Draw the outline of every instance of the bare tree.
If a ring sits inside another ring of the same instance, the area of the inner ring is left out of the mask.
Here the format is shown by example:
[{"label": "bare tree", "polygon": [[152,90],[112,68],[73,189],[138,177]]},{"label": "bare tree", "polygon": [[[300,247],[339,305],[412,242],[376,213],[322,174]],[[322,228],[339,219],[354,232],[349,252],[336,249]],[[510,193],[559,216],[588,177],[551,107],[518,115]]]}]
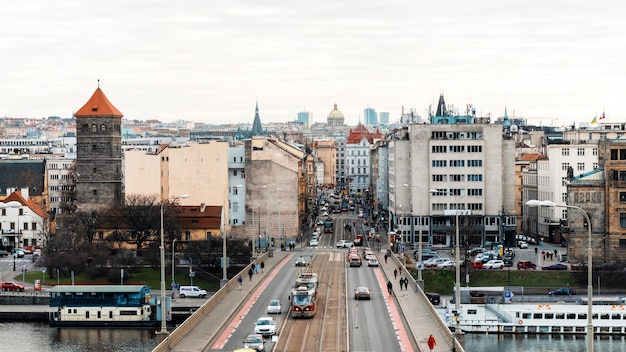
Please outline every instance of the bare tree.
[{"label": "bare tree", "polygon": [[77,199],[76,187],[78,176],[76,169],[76,164],[77,163],[73,162],[68,175],[68,179],[61,186],[62,189],[61,196],[60,208],[63,213],[72,213],[76,211],[77,207],[76,203]]}]

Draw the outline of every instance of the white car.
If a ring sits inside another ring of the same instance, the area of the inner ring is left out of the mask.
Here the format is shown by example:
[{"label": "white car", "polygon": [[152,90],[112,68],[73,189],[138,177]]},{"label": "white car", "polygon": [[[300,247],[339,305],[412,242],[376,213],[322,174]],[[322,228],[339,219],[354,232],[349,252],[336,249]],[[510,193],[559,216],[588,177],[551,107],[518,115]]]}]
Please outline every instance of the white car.
[{"label": "white car", "polygon": [[504,268],[504,264],[503,260],[490,260],[481,267],[484,269],[500,269]]},{"label": "white car", "polygon": [[341,240],[337,242],[336,245],[337,248],[349,248],[353,247],[353,242],[345,240]]},{"label": "white car", "polygon": [[454,268],[454,261],[452,260],[447,260],[439,263],[437,266],[436,268],[439,269],[450,269]]},{"label": "white car", "polygon": [[364,214],[361,210],[358,214],[358,218],[363,218],[364,216]]},{"label": "white car", "polygon": [[248,335],[246,339],[243,343],[244,343],[244,348],[251,349],[260,352],[265,352],[265,344],[263,335],[255,334],[253,335]]},{"label": "white car", "polygon": [[518,245],[520,249],[527,249],[528,247],[528,246],[527,242],[523,241],[520,241]]},{"label": "white car", "polygon": [[268,314],[281,314],[282,310],[280,300],[276,299],[272,299],[274,300],[270,300],[267,310]]},{"label": "white car", "polygon": [[315,247],[313,246],[318,246],[318,240],[314,238],[313,237],[310,241],[310,246]]},{"label": "white car", "polygon": [[255,334],[257,334],[265,336],[271,336],[276,334],[276,324],[273,318],[269,317],[262,317],[257,320],[254,329]]}]

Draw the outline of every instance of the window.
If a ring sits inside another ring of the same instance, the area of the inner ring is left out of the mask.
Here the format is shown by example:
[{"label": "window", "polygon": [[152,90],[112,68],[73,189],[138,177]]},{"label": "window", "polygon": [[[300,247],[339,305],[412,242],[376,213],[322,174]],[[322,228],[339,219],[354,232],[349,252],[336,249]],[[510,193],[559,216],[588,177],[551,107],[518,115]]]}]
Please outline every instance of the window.
[{"label": "window", "polygon": [[620,192],[619,195],[619,201],[622,203],[626,202],[626,192]]},{"label": "window", "polygon": [[619,160],[626,160],[626,149],[619,149]]},{"label": "window", "polygon": [[569,156],[569,148],[563,148],[562,151],[562,156]]},{"label": "window", "polygon": [[97,195],[97,190],[92,190],[92,195],[95,195],[93,196]]},{"label": "window", "polygon": [[97,132],[97,126],[98,125],[94,124],[92,126],[92,132],[95,133]]},{"label": "window", "polygon": [[618,160],[618,151],[616,149],[612,149],[611,151],[610,149],[610,160]]},{"label": "window", "polygon": [[468,167],[482,167],[482,160],[468,160]]},{"label": "window", "polygon": [[626,213],[620,213],[620,228],[625,229],[626,229]]},{"label": "window", "polygon": [[596,162],[593,163],[593,167],[594,171],[596,169],[598,169],[599,164]]},{"label": "window", "polygon": [[446,167],[447,165],[447,161],[445,160],[433,160],[432,163],[432,167]]},{"label": "window", "polygon": [[445,146],[432,146],[432,153],[446,153],[447,151],[447,147]]},{"label": "window", "polygon": [[585,149],[583,148],[578,148],[577,151],[577,155],[580,156],[584,156],[585,154]]},{"label": "window", "polygon": [[232,209],[232,211],[235,213],[239,212],[238,207],[238,202],[233,202],[231,203]]},{"label": "window", "polygon": [[569,169],[570,165],[569,163],[562,163],[562,169],[563,171],[567,171]]},{"label": "window", "polygon": [[100,128],[101,132],[106,132],[106,126],[105,124],[101,124]]},{"label": "window", "polygon": [[580,162],[581,163],[577,163],[577,170],[580,171],[584,171],[585,168],[584,165],[585,167],[584,163]]},{"label": "window", "polygon": [[464,167],[464,160],[450,160],[450,167]]},{"label": "window", "polygon": [[455,153],[461,153],[465,152],[465,146],[450,146],[450,152]]},{"label": "window", "polygon": [[465,178],[465,175],[459,174],[454,174],[450,175],[451,182],[464,182]]},{"label": "window", "polygon": [[480,145],[477,145],[473,146],[468,146],[468,152],[475,153],[481,153],[482,151],[482,146]]},{"label": "window", "polygon": [[597,156],[598,154],[598,148],[593,148],[592,151],[593,156]]},{"label": "window", "polygon": [[482,203],[468,203],[468,209],[471,210],[483,210],[483,206]]},{"label": "window", "polygon": [[483,175],[479,174],[469,174],[467,177],[468,181],[477,182],[482,182],[483,178]]},{"label": "window", "polygon": [[619,248],[622,249],[626,249],[626,239],[619,239]]},{"label": "window", "polygon": [[565,192],[563,193],[562,194],[562,202],[566,203],[567,201],[567,193]]},{"label": "window", "polygon": [[432,178],[433,182],[446,182],[447,180],[447,175],[435,174],[436,175],[432,175]]},{"label": "window", "polygon": [[483,192],[483,190],[481,189],[468,189],[468,196],[482,196]]}]

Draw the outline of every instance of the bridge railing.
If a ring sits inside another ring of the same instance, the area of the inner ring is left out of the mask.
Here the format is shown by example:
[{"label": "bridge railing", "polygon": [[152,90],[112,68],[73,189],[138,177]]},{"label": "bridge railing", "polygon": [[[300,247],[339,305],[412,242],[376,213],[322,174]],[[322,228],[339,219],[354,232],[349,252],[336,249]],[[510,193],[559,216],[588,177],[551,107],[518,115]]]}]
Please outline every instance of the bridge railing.
[{"label": "bridge railing", "polygon": [[[213,309],[233,290],[238,289],[239,283],[235,280],[231,279],[213,295],[199,308],[188,318],[181,324],[179,325],[153,349],[153,352],[165,352],[178,343]],[[266,253],[256,259],[263,261],[269,255]],[[234,276],[237,277],[245,275],[244,270]],[[214,337],[212,336],[207,336],[207,343]]]}]

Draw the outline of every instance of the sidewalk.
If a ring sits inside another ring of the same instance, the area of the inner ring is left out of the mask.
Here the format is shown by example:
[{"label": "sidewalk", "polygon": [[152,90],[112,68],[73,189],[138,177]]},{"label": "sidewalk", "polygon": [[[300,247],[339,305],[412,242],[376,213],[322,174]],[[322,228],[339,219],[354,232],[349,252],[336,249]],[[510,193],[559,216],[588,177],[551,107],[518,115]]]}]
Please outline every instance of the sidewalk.
[{"label": "sidewalk", "polygon": [[[237,312],[238,308],[250,295],[259,283],[285,258],[295,252],[291,251],[283,251],[277,250],[273,252],[273,257],[264,257],[265,269],[254,274],[250,281],[247,271],[247,266],[241,274],[243,279],[240,290],[238,285],[232,286],[236,288],[230,290],[220,303],[216,306],[197,323],[192,330],[187,333],[182,340],[170,347],[169,351],[177,351],[181,352],[196,351],[202,351],[206,350],[213,337],[216,337],[224,325],[235,312]],[[238,275],[230,280],[236,282]]]},{"label": "sidewalk", "polygon": [[[417,291],[417,283],[411,276],[407,270],[400,262],[395,254],[388,258],[387,264],[384,259],[386,249],[382,249],[380,253],[378,253],[380,265],[387,279],[391,281],[393,285],[393,293],[405,319],[409,326],[411,334],[417,343],[419,351],[428,351],[427,341],[431,333],[437,342],[436,348],[433,351],[449,351],[453,350],[451,334],[448,328],[436,323],[432,314],[438,315],[430,303],[424,299],[420,299],[420,295]],[[408,289],[401,291],[399,280],[406,277],[409,279]],[[398,276],[394,279],[394,271],[399,269]]]}]

